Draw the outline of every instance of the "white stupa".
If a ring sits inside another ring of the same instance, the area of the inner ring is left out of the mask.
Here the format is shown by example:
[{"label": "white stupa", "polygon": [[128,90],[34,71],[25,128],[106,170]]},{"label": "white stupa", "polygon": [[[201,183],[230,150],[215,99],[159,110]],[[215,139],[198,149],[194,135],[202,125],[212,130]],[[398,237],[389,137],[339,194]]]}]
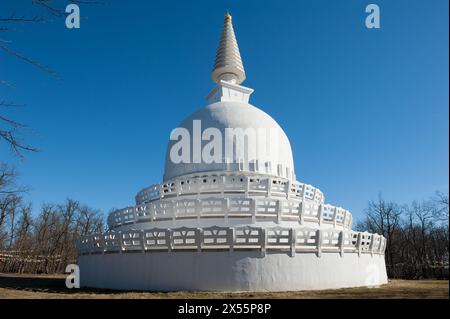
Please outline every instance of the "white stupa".
[{"label": "white stupa", "polygon": [[[138,290],[170,291],[179,290],[202,291],[290,291],[379,285],[387,282],[384,254],[386,240],[381,235],[352,231],[352,214],[345,209],[326,204],[323,194],[318,188],[296,181],[291,147],[287,136],[274,119],[248,102],[253,90],[240,85],[246,76],[233,29],[231,16],[227,14],[211,78],[217,85],[207,97],[208,106],[192,114],[173,132],[167,150],[163,182],[141,190],[136,196],[136,205],[113,212],[108,217],[109,232],[102,234],[94,234],[81,239],[78,247],[81,284],[86,287]],[[207,148],[210,152],[213,137],[230,135],[230,131],[245,132],[241,141],[235,136],[215,148],[213,161],[202,156]],[[190,153],[180,156],[180,142],[186,132],[192,140]],[[245,133],[256,132],[270,132],[270,137],[255,142]]]}]

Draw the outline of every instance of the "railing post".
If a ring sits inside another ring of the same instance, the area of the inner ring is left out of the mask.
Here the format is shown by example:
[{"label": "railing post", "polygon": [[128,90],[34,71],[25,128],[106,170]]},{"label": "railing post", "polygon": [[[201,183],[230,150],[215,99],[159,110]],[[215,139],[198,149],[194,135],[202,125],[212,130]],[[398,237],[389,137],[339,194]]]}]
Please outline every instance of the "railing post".
[{"label": "railing post", "polygon": [[362,242],[362,234],[360,231],[358,234],[357,240],[357,244],[358,256],[362,255],[361,254],[362,244],[361,246]]},{"label": "railing post", "polygon": [[336,206],[334,209],[333,223],[335,228],[336,228],[337,224],[337,219],[338,209]]},{"label": "railing post", "polygon": [[176,187],[177,189],[176,190],[177,198],[180,194],[181,195],[182,188],[181,183],[182,181],[181,180],[177,180]]},{"label": "railing post", "polygon": [[281,200],[277,200],[276,203],[276,208],[277,218],[276,223],[279,224],[281,220],[282,212],[282,202]]},{"label": "railing post", "polygon": [[229,225],[229,216],[228,216],[229,214],[230,200],[229,198],[225,198],[225,202],[223,203],[225,203],[224,212],[225,224],[228,225]]},{"label": "railing post", "polygon": [[200,221],[202,210],[201,201],[200,199],[196,199],[195,205],[196,209],[196,214],[197,224],[200,225]]},{"label": "railing post", "polygon": [[267,184],[268,182],[267,188],[267,192],[266,197],[270,197],[271,195],[272,184],[272,180],[271,178],[267,178]]},{"label": "railing post", "polygon": [[142,251],[143,252],[145,252],[145,230],[140,230],[141,241]]},{"label": "railing post", "polygon": [[122,253],[124,248],[123,247],[123,235],[122,231],[119,231],[118,234],[119,243],[120,253]]},{"label": "railing post", "polygon": [[344,231],[340,231],[339,236],[339,242],[340,254],[342,258],[344,255]]},{"label": "railing post", "polygon": [[229,236],[230,248],[230,252],[233,252],[234,250],[234,244],[236,239],[235,228],[233,227],[232,226],[229,230]]},{"label": "railing post", "polygon": [[344,210],[344,215],[342,223],[344,229],[346,228],[347,216],[347,210]]},{"label": "railing post", "polygon": [[291,242],[290,249],[290,256],[293,257],[295,256],[296,252],[296,229],[292,228],[290,228],[289,233]]},{"label": "railing post", "polygon": [[373,258],[374,248],[375,242],[375,238],[376,234],[371,234],[371,238],[370,249],[371,255]]},{"label": "railing post", "polygon": [[222,177],[221,180],[222,180],[221,187],[221,193],[222,197],[224,196],[225,188],[226,180],[226,176],[224,175],[220,176]]},{"label": "railing post", "polygon": [[316,231],[316,239],[317,253],[318,257],[321,257],[322,249],[322,237],[321,230],[319,229],[317,230]]},{"label": "railing post", "polygon": [[193,179],[195,182],[197,194],[198,197],[201,193],[202,182],[201,178],[197,177]]},{"label": "railing post", "polygon": [[257,203],[255,198],[252,198],[251,201],[251,217],[253,225],[255,222],[256,224],[256,217]]},{"label": "railing post", "polygon": [[142,206],[140,205],[136,205],[138,206],[134,206],[133,209],[133,216],[134,216],[133,220],[133,224],[137,224],[136,223],[139,217],[138,215],[140,207]]},{"label": "railing post", "polygon": [[243,177],[245,178],[245,196],[248,197],[250,185],[250,180],[248,176]]},{"label": "railing post", "polygon": [[173,249],[173,233],[172,229],[168,229],[167,232],[167,237],[166,241],[167,239],[168,252],[171,252]]},{"label": "railing post", "polygon": [[196,234],[197,246],[197,251],[200,252],[201,252],[202,247],[203,235],[203,228],[197,228]]},{"label": "railing post", "polygon": [[291,185],[290,186],[290,182],[289,180],[286,184],[286,199],[289,200],[290,189]]},{"label": "railing post", "polygon": [[156,204],[154,203],[150,203],[148,204],[150,221],[154,221],[156,212]]},{"label": "railing post", "polygon": [[163,183],[161,183],[157,186],[159,186],[159,191],[161,200],[163,197],[164,199],[164,192]]},{"label": "railing post", "polygon": [[319,226],[322,224],[323,218],[323,204],[319,204],[319,217],[318,215],[319,221],[318,220]]},{"label": "railing post", "polygon": [[172,224],[173,226],[175,222],[177,217],[178,207],[179,201],[175,201],[173,205],[172,206]]},{"label": "railing post", "polygon": [[261,226],[260,230],[261,252],[262,257],[264,257],[266,253],[267,239],[267,235],[266,228],[262,228]]},{"label": "railing post", "polygon": [[300,224],[303,225],[304,225],[304,205],[303,201],[301,202],[300,202],[299,206],[300,220]]}]

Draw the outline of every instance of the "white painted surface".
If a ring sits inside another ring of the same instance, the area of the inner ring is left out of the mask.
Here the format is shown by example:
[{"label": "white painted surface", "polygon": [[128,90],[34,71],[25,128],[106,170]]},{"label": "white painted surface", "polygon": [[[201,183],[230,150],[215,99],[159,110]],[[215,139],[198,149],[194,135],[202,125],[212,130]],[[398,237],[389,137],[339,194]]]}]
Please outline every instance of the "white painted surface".
[{"label": "white painted surface", "polygon": [[[293,158],[289,139],[283,130],[273,118],[261,110],[249,104],[236,102],[219,102],[210,105],[194,113],[181,123],[178,127],[187,129],[190,133],[191,138],[194,136],[193,127],[193,120],[201,120],[201,130],[211,127],[216,128],[222,133],[222,136],[226,136],[225,128],[257,129],[263,128],[269,132],[272,128],[275,132],[276,140],[269,140],[269,149],[276,149],[278,152],[269,152],[268,157],[260,160],[259,167],[259,172],[271,175],[275,175],[293,180],[294,170]],[[252,171],[251,164],[243,162],[243,166],[238,163],[239,159],[234,159],[233,163],[226,163],[225,153],[225,143],[222,143],[222,163],[205,163],[202,158],[201,163],[193,163],[191,151],[191,163],[173,163],[170,157],[170,150],[177,141],[169,141],[166,153],[164,176],[164,181],[180,176],[193,173],[216,171],[235,172]],[[245,151],[249,154],[258,154],[257,144],[249,144]],[[270,171],[266,173],[265,162],[270,162]],[[209,142],[207,141],[201,141],[201,149]],[[286,173],[286,167],[289,171],[289,174]],[[282,168],[278,171],[278,165]]]},{"label": "white painted surface", "polygon": [[250,96],[255,90],[242,86],[238,85],[225,81],[221,80],[216,87],[210,92],[206,98],[208,102],[208,104],[212,104],[221,101],[234,101],[244,103],[248,103]]},{"label": "white painted surface", "polygon": [[[323,253],[321,258],[312,253],[298,254],[294,257],[283,254],[267,254],[262,258],[259,252],[231,252],[169,252],[147,253],[130,253],[80,256],[78,261],[81,269],[81,286],[90,287],[131,290],[177,291],[181,290],[192,291],[288,291],[328,289],[382,284],[387,283],[386,269],[383,255],[368,255],[347,254],[342,257],[334,253]],[[368,272],[378,270],[378,280],[375,273]]]}]

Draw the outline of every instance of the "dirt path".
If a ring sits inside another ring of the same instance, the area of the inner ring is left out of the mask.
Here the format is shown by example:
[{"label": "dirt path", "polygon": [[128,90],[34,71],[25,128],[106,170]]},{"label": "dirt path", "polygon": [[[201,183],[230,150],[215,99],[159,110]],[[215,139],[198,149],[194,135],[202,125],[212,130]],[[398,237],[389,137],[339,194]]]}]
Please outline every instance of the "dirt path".
[{"label": "dirt path", "polygon": [[378,288],[352,288],[333,290],[266,293],[221,293],[199,292],[170,292],[166,293],[154,292],[124,292],[105,290],[83,289],[69,289],[65,288],[64,276],[58,275],[43,276],[8,274],[0,274],[0,299],[9,298],[20,298],[45,299],[49,298],[66,299],[129,299],[192,298],[198,299],[205,298],[216,298],[220,299],[233,298],[299,298],[303,299],[316,298],[434,298],[449,299],[449,281],[425,280],[390,280],[389,283]]}]

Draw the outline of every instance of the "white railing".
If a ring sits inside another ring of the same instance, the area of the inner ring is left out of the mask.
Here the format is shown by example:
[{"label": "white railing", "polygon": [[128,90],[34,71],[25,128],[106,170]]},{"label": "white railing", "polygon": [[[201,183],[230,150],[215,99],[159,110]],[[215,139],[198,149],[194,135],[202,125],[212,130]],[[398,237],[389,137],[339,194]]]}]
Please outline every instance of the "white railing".
[{"label": "white railing", "polygon": [[306,222],[325,223],[341,226],[346,229],[351,229],[352,221],[352,216],[350,212],[342,208],[305,199],[301,200],[265,198],[229,197],[222,198],[213,197],[209,198],[183,198],[165,199],[122,209],[111,213],[108,217],[108,224],[110,229],[114,229],[120,226],[146,222],[171,221],[192,219],[221,218],[225,221],[231,218],[246,218],[251,219],[253,223],[259,221],[273,221],[277,223],[284,221],[291,221],[298,222],[302,225]]},{"label": "white railing", "polygon": [[298,182],[292,182],[286,179],[272,177],[268,177],[263,175],[248,175],[244,174],[234,175],[223,175],[212,173],[205,173],[205,175],[189,175],[185,177],[167,181],[161,184],[155,184],[140,191],[135,198],[137,205],[148,203],[165,198],[201,194],[209,194],[240,193],[249,194],[253,196],[260,196],[273,197],[280,196],[288,198],[307,199],[323,205],[324,197],[320,190],[310,185]]},{"label": "white railing", "polygon": [[305,228],[286,228],[280,227],[264,228],[248,226],[242,227],[219,227],[215,226],[204,228],[190,228],[184,227],[172,229],[155,228],[144,230],[114,231],[104,234],[96,234],[87,236],[78,241],[77,246],[79,255],[91,254],[122,253],[161,251],[196,251],[227,250],[231,251],[246,250],[259,250],[263,254],[267,251],[278,253],[287,253],[293,256],[298,252],[314,253],[320,257],[322,253],[338,253],[342,256],[347,253],[368,254],[384,254],[387,240],[381,235],[364,232],[345,231]]}]

